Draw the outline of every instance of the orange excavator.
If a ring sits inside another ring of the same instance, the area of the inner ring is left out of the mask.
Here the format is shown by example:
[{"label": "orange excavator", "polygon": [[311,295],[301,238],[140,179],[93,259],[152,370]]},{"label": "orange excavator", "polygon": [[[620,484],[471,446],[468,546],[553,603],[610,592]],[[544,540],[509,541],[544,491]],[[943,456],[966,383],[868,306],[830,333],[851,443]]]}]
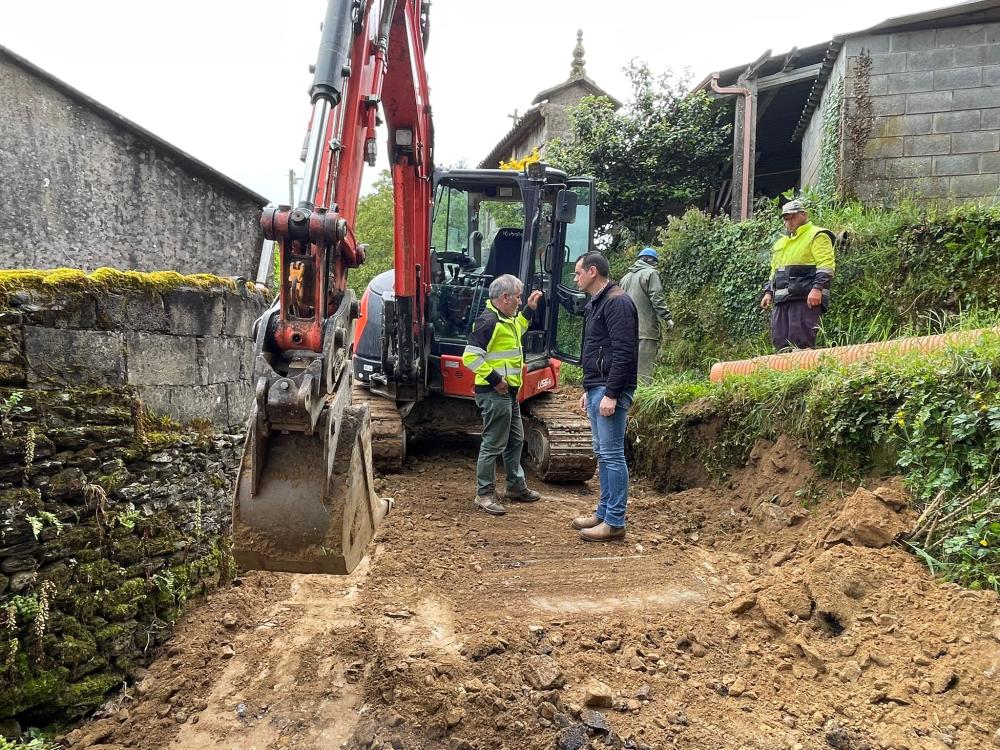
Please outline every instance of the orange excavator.
[{"label": "orange excavator", "polygon": [[[312,114],[306,141],[304,177],[297,205],[265,209],[260,224],[279,252],[277,302],[256,324],[253,407],[233,507],[234,555],[243,568],[309,573],[347,574],[357,566],[388,506],[374,491],[373,468],[400,469],[405,455],[408,433],[477,431],[473,376],[460,359],[472,325],[487,301],[489,283],[500,274],[512,273],[524,281],[525,291],[543,290],[544,300],[524,340],[524,383],[520,391],[526,422],[526,463],[546,481],[583,481],[594,475],[589,423],[549,397],[558,386],[561,360],[579,364],[584,298],[572,284],[573,265],[591,246],[594,218],[593,179],[575,178],[537,161],[521,171],[433,169],[433,131],[424,58],[429,32],[428,0],[329,0],[311,92]],[[374,278],[360,301],[346,284],[349,270],[364,262],[367,246],[354,234],[363,166],[376,164],[376,128],[385,118],[394,195],[394,269]]]}]

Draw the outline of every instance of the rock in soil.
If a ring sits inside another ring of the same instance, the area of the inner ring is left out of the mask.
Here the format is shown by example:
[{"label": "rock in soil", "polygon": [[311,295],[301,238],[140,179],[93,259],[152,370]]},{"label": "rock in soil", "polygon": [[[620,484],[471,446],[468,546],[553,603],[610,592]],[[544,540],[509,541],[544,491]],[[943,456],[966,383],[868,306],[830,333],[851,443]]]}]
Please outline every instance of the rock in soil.
[{"label": "rock in soil", "polygon": [[575,724],[559,731],[556,737],[555,746],[557,750],[579,750],[587,743],[588,735],[586,726],[582,724]]},{"label": "rock in soil", "polygon": [[524,668],[524,676],[529,685],[536,690],[542,691],[560,687],[564,680],[562,671],[558,664],[553,658],[543,655],[538,655],[527,658]]},{"label": "rock in soil", "polygon": [[841,542],[857,546],[880,548],[889,545],[900,535],[908,531],[912,527],[913,513],[899,513],[870,491],[860,488],[847,500],[841,512],[827,529],[824,540],[827,546]]},{"label": "rock in soil", "polygon": [[584,704],[589,707],[600,708],[608,708],[612,706],[613,700],[611,689],[605,684],[596,680],[590,682],[587,686],[584,700]]}]

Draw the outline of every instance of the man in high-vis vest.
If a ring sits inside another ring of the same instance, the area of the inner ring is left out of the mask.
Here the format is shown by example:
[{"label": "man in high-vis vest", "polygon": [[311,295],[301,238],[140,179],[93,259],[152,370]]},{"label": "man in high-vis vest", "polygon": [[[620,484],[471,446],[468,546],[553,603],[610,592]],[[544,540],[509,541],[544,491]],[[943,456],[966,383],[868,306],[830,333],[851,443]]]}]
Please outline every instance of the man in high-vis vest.
[{"label": "man in high-vis vest", "polygon": [[[474,504],[491,515],[501,516],[507,512],[496,495],[495,482],[496,460],[502,456],[507,481],[506,500],[517,502],[533,502],[540,499],[540,493],[528,489],[521,463],[524,434],[518,399],[518,391],[522,382],[523,352],[522,337],[529,327],[529,321],[520,307],[523,285],[516,276],[505,274],[496,278],[489,287],[489,299],[483,312],[475,322],[463,354],[463,364],[475,373],[475,399],[483,418],[482,440],[477,465],[477,493]],[[534,312],[542,295],[541,290],[532,291],[523,307]]]},{"label": "man in high-vis vest", "polygon": [[787,234],[776,242],[772,251],[771,271],[760,306],[765,309],[773,307],[771,319],[771,339],[776,351],[814,348],[821,315],[829,305],[830,288],[835,269],[834,235],[831,231],[812,224],[801,201],[793,200],[782,206],[782,214]]}]

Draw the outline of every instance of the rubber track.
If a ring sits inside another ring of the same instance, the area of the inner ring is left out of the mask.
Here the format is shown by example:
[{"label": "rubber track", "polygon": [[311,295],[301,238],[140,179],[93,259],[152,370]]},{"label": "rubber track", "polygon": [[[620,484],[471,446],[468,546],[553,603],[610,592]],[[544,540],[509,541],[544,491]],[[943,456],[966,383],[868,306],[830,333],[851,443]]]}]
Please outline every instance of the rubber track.
[{"label": "rubber track", "polygon": [[372,455],[376,470],[393,472],[401,470],[406,451],[406,442],[402,419],[394,402],[380,396],[374,395],[366,388],[356,383],[352,383],[352,404],[368,403],[371,421]]},{"label": "rubber track", "polygon": [[572,411],[567,403],[558,401],[547,394],[542,394],[524,402],[521,407],[525,415],[544,426],[548,434],[550,450],[548,467],[532,467],[543,481],[555,483],[585,481],[594,476],[596,465],[589,419]]}]

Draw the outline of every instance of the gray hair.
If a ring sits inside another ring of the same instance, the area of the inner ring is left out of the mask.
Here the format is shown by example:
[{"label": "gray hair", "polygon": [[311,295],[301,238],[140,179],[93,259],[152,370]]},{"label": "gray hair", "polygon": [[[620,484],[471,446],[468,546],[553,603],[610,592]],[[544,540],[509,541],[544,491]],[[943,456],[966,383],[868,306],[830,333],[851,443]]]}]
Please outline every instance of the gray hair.
[{"label": "gray hair", "polygon": [[495,300],[505,294],[520,294],[523,289],[523,283],[516,276],[509,274],[504,274],[493,280],[489,288],[489,296],[490,300]]}]

